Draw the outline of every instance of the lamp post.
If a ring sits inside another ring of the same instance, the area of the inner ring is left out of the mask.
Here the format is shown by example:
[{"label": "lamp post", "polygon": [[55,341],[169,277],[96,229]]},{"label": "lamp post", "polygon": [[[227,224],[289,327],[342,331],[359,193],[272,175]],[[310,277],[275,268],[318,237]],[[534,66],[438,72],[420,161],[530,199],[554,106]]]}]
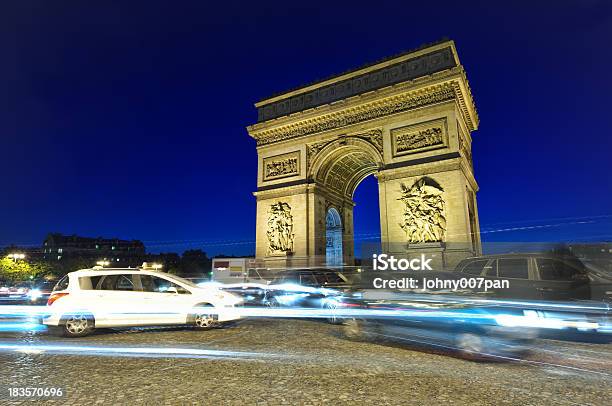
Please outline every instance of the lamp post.
[{"label": "lamp post", "polygon": [[18,259],[23,259],[25,258],[25,254],[21,253],[11,253],[6,256],[10,258],[16,263]]}]

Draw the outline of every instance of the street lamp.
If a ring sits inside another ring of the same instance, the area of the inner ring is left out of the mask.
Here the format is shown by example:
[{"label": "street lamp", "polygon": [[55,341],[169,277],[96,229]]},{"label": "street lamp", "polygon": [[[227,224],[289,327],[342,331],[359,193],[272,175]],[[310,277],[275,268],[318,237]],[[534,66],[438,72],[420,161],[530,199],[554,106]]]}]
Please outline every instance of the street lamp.
[{"label": "street lamp", "polygon": [[163,269],[163,265],[158,263],[154,263],[151,265],[152,267],[155,271],[159,271],[162,267]]},{"label": "street lamp", "polygon": [[13,259],[14,262],[17,262],[18,259],[23,259],[25,258],[25,254],[21,253],[11,253],[7,255],[7,257]]},{"label": "street lamp", "polygon": [[110,262],[106,260],[101,260],[96,262],[97,265],[102,267],[107,266],[111,263]]}]

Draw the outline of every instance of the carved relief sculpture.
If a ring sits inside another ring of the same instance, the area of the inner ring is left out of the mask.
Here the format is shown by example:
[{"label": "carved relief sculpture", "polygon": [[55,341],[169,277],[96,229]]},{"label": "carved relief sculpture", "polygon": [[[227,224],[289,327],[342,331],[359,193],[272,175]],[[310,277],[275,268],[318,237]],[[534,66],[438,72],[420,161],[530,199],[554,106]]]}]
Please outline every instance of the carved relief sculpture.
[{"label": "carved relief sculpture", "polygon": [[364,139],[368,141],[374,145],[378,151],[382,154],[383,150],[383,140],[382,129],[373,129],[364,133],[356,134],[357,137]]},{"label": "carved relief sculpture", "polygon": [[399,224],[406,233],[409,244],[414,244],[432,242],[443,242],[446,229],[445,204],[442,196],[443,190],[432,180],[428,178],[422,178],[417,181],[409,188],[402,184],[402,197],[398,199],[404,202],[405,206],[403,218],[403,222]]},{"label": "carved relief sculpture", "polygon": [[410,134],[401,134],[396,137],[396,152],[402,152],[409,151],[414,149],[418,149],[423,147],[437,145],[442,143],[442,129],[439,127],[433,127]]},{"label": "carved relief sculpture", "polygon": [[263,181],[297,175],[299,174],[299,151],[281,155],[268,158],[264,158],[263,165]]},{"label": "carved relief sculpture", "polygon": [[393,147],[394,156],[425,151],[436,148],[446,146],[446,120],[440,119],[412,126],[403,127],[391,130],[394,149]]},{"label": "carved relief sculpture", "polygon": [[293,218],[291,214],[291,208],[289,204],[284,202],[277,202],[279,203],[272,204],[268,213],[268,228],[267,232],[268,244],[268,255],[288,253],[293,251],[294,236],[293,229]]},{"label": "carved relief sculpture", "polygon": [[266,165],[266,177],[276,177],[290,174],[297,173],[297,158],[291,158],[282,160],[269,162]]},{"label": "carved relief sculpture", "polygon": [[319,142],[307,145],[307,159],[308,165],[311,165],[314,160],[315,156],[327,145],[332,142],[332,140],[328,140],[328,141]]}]

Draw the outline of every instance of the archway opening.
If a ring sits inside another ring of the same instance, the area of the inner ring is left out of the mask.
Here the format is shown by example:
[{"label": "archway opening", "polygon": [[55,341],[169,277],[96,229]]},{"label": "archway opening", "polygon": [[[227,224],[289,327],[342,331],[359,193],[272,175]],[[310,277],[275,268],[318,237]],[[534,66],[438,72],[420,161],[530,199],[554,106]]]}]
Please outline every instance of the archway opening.
[{"label": "archway opening", "polygon": [[[359,242],[353,237],[355,232],[353,211],[355,203],[354,194],[358,186],[367,178],[366,185],[367,193],[372,195],[367,197],[367,206],[376,205],[371,211],[367,209],[368,220],[374,218],[377,222],[379,218],[377,203],[378,199],[378,184],[374,177],[368,176],[378,172],[382,166],[382,157],[380,151],[375,144],[359,137],[347,137],[331,143],[320,151],[316,152],[311,169],[311,175],[317,186],[317,191],[320,197],[318,213],[320,224],[324,221],[325,227],[324,232],[315,238],[325,238],[324,244],[325,250],[325,262],[328,266],[355,265],[355,247]],[[377,238],[380,233],[380,229],[373,231],[372,226],[368,224],[367,232]]]},{"label": "archway opening", "polygon": [[342,223],[340,215],[336,208],[330,207],[327,212],[326,217],[326,262],[327,266],[339,266],[343,265],[343,242]]},{"label": "archway opening", "polygon": [[378,253],[382,252],[380,247],[381,239],[380,233],[381,229],[380,224],[379,189],[378,181],[375,176],[371,175],[363,179],[358,185],[353,196],[353,200],[355,204],[353,215],[354,229],[354,248],[356,265],[363,263],[364,257],[367,262],[373,253]]}]

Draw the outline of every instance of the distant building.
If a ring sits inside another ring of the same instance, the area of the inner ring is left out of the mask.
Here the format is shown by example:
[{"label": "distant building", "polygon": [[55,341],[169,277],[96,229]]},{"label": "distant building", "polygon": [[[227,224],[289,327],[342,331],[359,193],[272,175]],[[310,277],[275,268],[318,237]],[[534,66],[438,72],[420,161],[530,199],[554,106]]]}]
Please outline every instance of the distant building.
[{"label": "distant building", "polygon": [[98,237],[96,238],[73,235],[65,235],[57,233],[50,233],[43,242],[42,250],[44,259],[51,261],[60,261],[73,258],[91,258],[94,260],[103,260],[123,266],[130,265],[137,265],[142,262],[145,255],[145,246],[140,240],[122,240],[115,238],[106,238]]},{"label": "distant building", "polygon": [[253,258],[231,258],[215,257],[212,262],[212,271],[211,280],[222,282],[234,282],[248,279],[248,270],[256,260]]}]

